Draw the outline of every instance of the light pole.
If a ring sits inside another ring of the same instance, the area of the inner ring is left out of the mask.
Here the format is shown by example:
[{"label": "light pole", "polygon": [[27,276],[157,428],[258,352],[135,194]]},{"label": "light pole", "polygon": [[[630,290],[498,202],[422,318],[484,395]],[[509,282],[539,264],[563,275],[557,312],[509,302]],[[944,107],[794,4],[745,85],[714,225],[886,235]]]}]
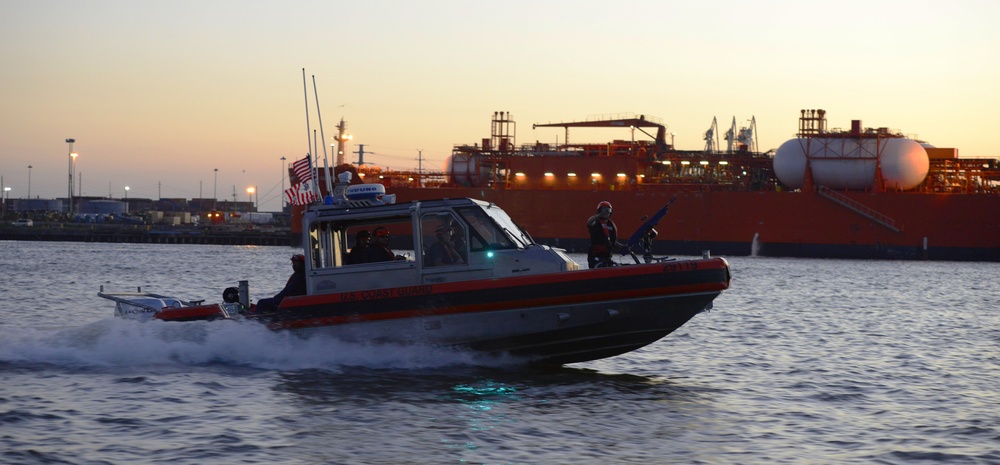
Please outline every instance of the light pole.
[{"label": "light pole", "polygon": [[285,160],[286,162],[286,157],[282,156],[280,160],[282,161],[281,180],[282,187],[281,188],[281,193],[279,193],[280,203],[282,213],[285,205],[284,198],[284,193],[285,191],[284,182],[287,171],[286,165]]},{"label": "light pole", "polygon": [[251,205],[251,212],[253,209],[253,195],[255,191],[255,187],[251,186],[246,189],[246,190],[248,194],[248,199]]},{"label": "light pole", "polygon": [[69,147],[68,170],[68,195],[67,199],[68,203],[67,214],[73,214],[73,171],[76,154],[73,150],[73,143],[75,143],[75,139],[69,138],[65,140]]},{"label": "light pole", "polygon": [[216,210],[217,192],[217,182],[218,168],[214,168],[214,175],[213,196],[213,210]]},{"label": "light pole", "polygon": [[634,153],[635,149],[635,139],[634,135],[635,127],[634,125],[630,125],[631,134],[631,138],[630,153]]},{"label": "light pole", "polygon": [[125,209],[125,213],[129,213],[128,196],[128,192],[131,188],[128,186],[124,186],[124,193]]},{"label": "light pole", "polygon": [[[0,201],[2,201],[3,206],[2,215],[4,219],[6,218],[7,204],[8,199],[9,201],[9,193],[12,187],[3,187],[3,195],[0,195]],[[4,200],[4,195],[7,198]]]},{"label": "light pole", "polygon": [[28,165],[28,183],[27,198],[30,199],[31,179],[31,173],[32,165]]}]

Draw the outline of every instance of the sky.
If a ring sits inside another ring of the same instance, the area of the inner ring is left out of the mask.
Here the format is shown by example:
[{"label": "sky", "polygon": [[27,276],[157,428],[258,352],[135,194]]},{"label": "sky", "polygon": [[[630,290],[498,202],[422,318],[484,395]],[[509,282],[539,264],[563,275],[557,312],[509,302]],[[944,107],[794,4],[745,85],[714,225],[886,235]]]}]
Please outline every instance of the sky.
[{"label": "sky", "polygon": [[[584,120],[595,115],[634,113],[660,117],[680,149],[700,149],[714,117],[724,133],[735,118],[740,127],[755,119],[760,150],[773,149],[796,134],[800,109],[825,108],[830,128],[849,128],[855,118],[866,127],[890,127],[939,147],[957,147],[961,157],[1000,157],[994,140],[996,112],[1000,107],[1000,2],[994,1],[671,1],[422,1],[92,0],[0,0],[0,174],[11,198],[23,198],[30,197],[66,197],[69,166],[67,138],[75,138],[76,168],[84,196],[105,196],[147,198],[211,198],[248,200],[247,187],[256,185],[260,211],[278,211],[284,164],[309,152],[310,127],[331,140],[342,117],[352,137],[347,161],[357,161],[358,144],[365,144],[365,161],[395,169],[417,169],[441,169],[455,144],[478,143],[489,136],[492,113],[507,110],[516,122],[516,143],[562,141],[562,129],[532,128],[532,124]],[[626,128],[571,131],[570,142],[604,142],[631,137]]]}]

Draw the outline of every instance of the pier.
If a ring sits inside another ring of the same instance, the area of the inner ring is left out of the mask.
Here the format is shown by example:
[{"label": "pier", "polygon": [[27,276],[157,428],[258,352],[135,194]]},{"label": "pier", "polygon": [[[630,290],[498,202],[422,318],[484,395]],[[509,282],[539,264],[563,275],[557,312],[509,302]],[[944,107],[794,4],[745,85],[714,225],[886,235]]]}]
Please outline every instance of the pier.
[{"label": "pier", "polygon": [[36,224],[32,227],[18,227],[8,226],[0,227],[0,240],[46,241],[65,242],[145,243],[152,244],[196,244],[229,245],[285,246],[291,246],[291,234],[288,228],[276,228],[265,230],[197,228],[155,229],[146,226],[114,225]]}]

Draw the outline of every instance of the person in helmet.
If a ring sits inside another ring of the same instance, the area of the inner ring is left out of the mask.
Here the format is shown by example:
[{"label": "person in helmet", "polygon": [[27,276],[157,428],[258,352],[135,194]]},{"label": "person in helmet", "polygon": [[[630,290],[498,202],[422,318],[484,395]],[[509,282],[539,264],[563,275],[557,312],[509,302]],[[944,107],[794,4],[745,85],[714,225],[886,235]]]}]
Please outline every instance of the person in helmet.
[{"label": "person in helmet", "polygon": [[426,266],[454,265],[464,263],[462,256],[456,249],[452,239],[453,229],[448,225],[439,225],[435,230],[436,241],[430,247],[427,255]]},{"label": "person in helmet", "polygon": [[391,237],[387,229],[383,226],[379,226],[372,231],[374,238],[373,243],[368,247],[367,254],[367,262],[376,262],[396,260],[405,260],[405,257],[396,254],[390,249],[389,245]]},{"label": "person in helmet", "polygon": [[589,268],[593,268],[605,266],[611,266],[613,263],[611,259],[612,247],[617,243],[617,229],[614,223],[611,219],[612,209],[610,202],[606,201],[602,201],[597,206],[597,212],[587,220],[587,226],[590,237],[590,246],[588,252],[588,264]]},{"label": "person in helmet", "polygon": [[272,298],[261,299],[256,305],[255,313],[267,313],[277,311],[280,304],[285,297],[303,295],[307,294],[304,259],[304,255],[300,254],[296,254],[291,257],[291,261],[293,273],[289,278],[284,288]]},{"label": "person in helmet", "polygon": [[356,240],[355,245],[348,254],[347,259],[347,264],[356,264],[364,263],[368,262],[367,255],[371,242],[371,233],[364,228],[356,233]]}]

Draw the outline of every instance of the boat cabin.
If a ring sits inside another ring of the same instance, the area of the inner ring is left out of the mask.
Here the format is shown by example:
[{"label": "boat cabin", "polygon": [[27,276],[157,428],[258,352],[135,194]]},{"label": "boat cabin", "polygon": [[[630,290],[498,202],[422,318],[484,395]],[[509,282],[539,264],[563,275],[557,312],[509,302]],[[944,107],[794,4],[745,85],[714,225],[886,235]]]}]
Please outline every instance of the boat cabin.
[{"label": "boat cabin", "polygon": [[[352,201],[348,198],[335,205],[311,206],[303,215],[303,240],[306,258],[308,295],[408,287],[421,285],[578,270],[579,266],[561,250],[534,243],[530,236],[516,225],[505,212],[494,204],[472,199],[447,199],[390,204],[377,200]],[[363,242],[366,235],[371,236],[366,250]]]}]

